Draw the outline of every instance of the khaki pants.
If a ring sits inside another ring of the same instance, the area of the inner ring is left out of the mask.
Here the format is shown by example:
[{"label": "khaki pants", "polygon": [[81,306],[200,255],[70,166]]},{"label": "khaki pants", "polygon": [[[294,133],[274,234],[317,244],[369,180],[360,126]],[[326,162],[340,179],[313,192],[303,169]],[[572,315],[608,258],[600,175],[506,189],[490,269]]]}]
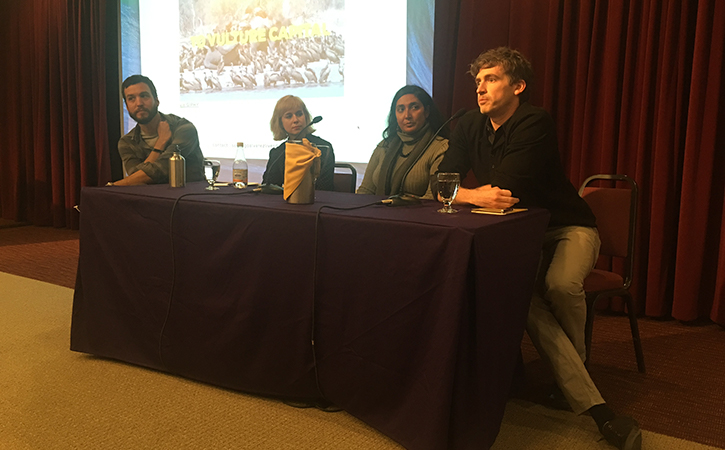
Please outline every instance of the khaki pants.
[{"label": "khaki pants", "polygon": [[585,353],[584,331],[586,320],[586,305],[583,281],[596,263],[600,245],[599,235],[596,228],[572,226],[548,229],[545,236],[539,271],[527,321],[527,331],[538,352],[552,367],[556,381],[576,414],[581,414],[593,406],[605,403],[584,365]]}]

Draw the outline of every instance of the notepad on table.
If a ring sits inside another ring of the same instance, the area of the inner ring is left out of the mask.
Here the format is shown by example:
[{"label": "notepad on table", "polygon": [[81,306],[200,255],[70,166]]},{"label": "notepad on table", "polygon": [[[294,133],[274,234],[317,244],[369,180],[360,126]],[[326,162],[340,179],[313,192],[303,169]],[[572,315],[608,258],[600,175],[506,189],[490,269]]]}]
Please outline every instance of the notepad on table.
[{"label": "notepad on table", "polygon": [[475,208],[470,211],[473,213],[481,214],[498,215],[506,215],[524,211],[528,210],[525,208],[508,208],[504,209],[492,208]]}]

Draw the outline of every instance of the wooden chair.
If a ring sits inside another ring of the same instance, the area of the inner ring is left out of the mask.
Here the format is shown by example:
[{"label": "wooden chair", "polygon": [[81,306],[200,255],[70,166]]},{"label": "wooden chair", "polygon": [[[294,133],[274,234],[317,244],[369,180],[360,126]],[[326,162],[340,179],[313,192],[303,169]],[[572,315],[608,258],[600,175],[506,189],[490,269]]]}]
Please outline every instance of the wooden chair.
[{"label": "wooden chair", "polygon": [[357,179],[357,171],[353,165],[346,163],[335,163],[335,169],[349,169],[348,173],[335,171],[333,183],[334,183],[334,191],[339,192],[349,192],[354,193],[356,189]]},{"label": "wooden chair", "polygon": [[[634,250],[638,197],[638,188],[634,180],[625,175],[609,175],[601,174],[588,177],[579,189],[579,195],[587,202],[597,219],[597,225],[601,241],[600,256],[623,258],[624,264],[624,271],[623,275],[611,271],[594,268],[584,282],[584,288],[586,292],[587,316],[585,332],[586,360],[589,361],[596,302],[601,298],[621,297],[625,302],[628,313],[638,369],[641,373],[645,373],[645,366],[638,326],[635,306],[630,290],[633,274]],[[605,179],[610,187],[601,187],[589,186],[592,182]],[[630,188],[616,188],[617,182],[626,182]]]}]

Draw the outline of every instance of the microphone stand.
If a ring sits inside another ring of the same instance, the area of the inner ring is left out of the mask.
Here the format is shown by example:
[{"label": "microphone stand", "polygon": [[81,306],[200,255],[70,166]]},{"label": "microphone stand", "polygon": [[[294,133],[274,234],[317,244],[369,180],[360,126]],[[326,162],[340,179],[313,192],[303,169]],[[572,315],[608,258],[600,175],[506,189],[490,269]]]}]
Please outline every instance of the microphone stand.
[{"label": "microphone stand", "polygon": [[[318,123],[323,120],[322,116],[316,116],[297,134],[298,136],[303,134],[308,128],[314,124]],[[275,159],[269,166],[265,174],[270,173],[272,169],[277,163],[284,154],[285,156],[285,152],[283,150]],[[263,175],[262,185],[266,185],[265,180],[266,179]],[[289,136],[288,139],[289,141]]]},{"label": "microphone stand", "polygon": [[423,151],[417,156],[415,160],[410,166],[402,178],[399,187],[398,191],[400,196],[404,196],[403,185],[407,176],[412,169],[428,148],[432,143],[438,136],[445,126],[453,120],[460,117],[466,113],[466,109],[463,108],[459,110],[441,125],[437,131],[434,134],[426,145]]}]

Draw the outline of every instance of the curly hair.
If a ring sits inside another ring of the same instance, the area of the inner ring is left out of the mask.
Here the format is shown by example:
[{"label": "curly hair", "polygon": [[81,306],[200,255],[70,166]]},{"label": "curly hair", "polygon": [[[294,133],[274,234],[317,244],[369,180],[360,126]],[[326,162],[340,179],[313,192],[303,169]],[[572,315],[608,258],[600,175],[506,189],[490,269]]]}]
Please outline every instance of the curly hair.
[{"label": "curly hair", "polygon": [[506,47],[499,47],[481,53],[470,65],[470,74],[475,78],[481,69],[501,66],[505,74],[509,79],[509,84],[513,84],[523,80],[526,84],[526,87],[519,97],[522,102],[527,101],[530,96],[530,92],[533,85],[534,72],[531,64],[519,51]]},{"label": "curly hair", "polygon": [[[275,106],[272,117],[270,121],[270,128],[273,134],[273,139],[277,141],[283,140],[287,138],[289,134],[285,131],[281,122],[282,116],[288,111],[302,109],[305,116],[305,125],[310,123],[311,119],[311,116],[304,102],[298,97],[292,95],[288,95],[279,99]],[[316,130],[311,126],[307,128],[309,134],[313,133]]]}]

